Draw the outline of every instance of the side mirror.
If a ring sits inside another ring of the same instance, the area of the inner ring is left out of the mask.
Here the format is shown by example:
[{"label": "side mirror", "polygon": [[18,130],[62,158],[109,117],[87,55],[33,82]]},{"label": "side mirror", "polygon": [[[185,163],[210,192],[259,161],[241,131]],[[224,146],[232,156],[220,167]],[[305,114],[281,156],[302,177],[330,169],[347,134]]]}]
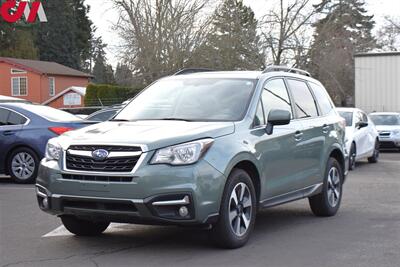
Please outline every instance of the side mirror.
[{"label": "side mirror", "polygon": [[359,122],[356,124],[356,128],[359,129],[363,128],[368,127],[369,123],[368,125],[368,122]]},{"label": "side mirror", "polygon": [[291,114],[289,111],[285,110],[276,109],[272,109],[269,113],[268,118],[268,120],[266,128],[266,133],[269,135],[273,134],[273,130],[274,126],[283,125],[288,125],[290,122],[291,118]]}]

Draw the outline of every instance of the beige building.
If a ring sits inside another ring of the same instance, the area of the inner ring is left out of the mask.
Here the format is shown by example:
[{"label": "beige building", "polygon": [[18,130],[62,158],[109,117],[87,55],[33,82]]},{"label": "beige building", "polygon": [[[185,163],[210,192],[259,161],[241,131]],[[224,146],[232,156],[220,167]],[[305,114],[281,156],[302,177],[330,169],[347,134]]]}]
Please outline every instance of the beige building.
[{"label": "beige building", "polygon": [[355,54],[355,101],[356,107],[364,110],[367,112],[379,111],[377,112],[387,111],[400,112],[400,52],[389,52],[385,53],[371,53]]}]

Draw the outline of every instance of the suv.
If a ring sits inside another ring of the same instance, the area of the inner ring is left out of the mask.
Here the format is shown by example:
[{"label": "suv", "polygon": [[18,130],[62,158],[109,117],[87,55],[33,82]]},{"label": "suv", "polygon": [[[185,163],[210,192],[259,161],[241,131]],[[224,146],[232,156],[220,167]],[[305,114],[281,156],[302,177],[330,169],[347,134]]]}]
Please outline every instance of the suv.
[{"label": "suv", "polygon": [[296,200],[308,198],[313,213],[318,216],[334,216],[339,208],[343,192],[342,187],[347,171],[348,156],[345,147],[345,122],[337,113],[332,102],[321,83],[312,78],[304,71],[279,67],[270,67],[263,72],[206,72],[177,75],[164,78],[152,84],[128,104],[113,120],[68,133],[49,141],[46,156],[42,161],[37,182],[37,193],[39,206],[43,211],[59,216],[67,230],[79,236],[97,235],[105,231],[111,222],[147,224],[158,224],[208,226],[218,245],[228,248],[238,248],[245,244],[253,230],[258,209],[270,207]]}]

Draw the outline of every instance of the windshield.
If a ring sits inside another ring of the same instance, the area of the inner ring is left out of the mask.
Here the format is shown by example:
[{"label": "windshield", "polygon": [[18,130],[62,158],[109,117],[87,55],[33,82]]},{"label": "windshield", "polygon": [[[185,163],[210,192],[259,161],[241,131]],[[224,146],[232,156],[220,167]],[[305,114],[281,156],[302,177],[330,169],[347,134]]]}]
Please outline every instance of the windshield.
[{"label": "windshield", "polygon": [[338,112],[341,117],[345,119],[346,123],[347,128],[348,127],[352,126],[353,122],[353,112],[348,112],[340,111]]},{"label": "windshield", "polygon": [[116,116],[114,120],[125,120],[129,121],[146,120],[176,120],[199,121],[238,121],[243,119],[254,90],[257,80],[239,79],[201,78],[177,78],[162,80],[157,82],[144,91],[138,96]]},{"label": "windshield", "polygon": [[400,116],[396,115],[370,115],[371,120],[373,121],[375,125],[386,125],[393,126],[400,125]]},{"label": "windshield", "polygon": [[35,105],[29,105],[29,109],[26,109],[29,111],[33,113],[50,121],[57,122],[65,122],[79,121],[83,120],[74,115],[67,112],[52,108],[47,106]]}]

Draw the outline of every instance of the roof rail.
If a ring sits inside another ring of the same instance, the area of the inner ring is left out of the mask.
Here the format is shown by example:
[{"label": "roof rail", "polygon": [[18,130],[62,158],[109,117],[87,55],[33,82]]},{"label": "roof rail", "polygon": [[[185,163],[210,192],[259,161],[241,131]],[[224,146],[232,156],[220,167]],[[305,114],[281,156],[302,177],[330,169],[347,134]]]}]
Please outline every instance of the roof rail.
[{"label": "roof rail", "polygon": [[173,76],[175,76],[189,74],[203,72],[212,72],[216,70],[205,68],[184,68],[186,69],[182,69],[175,73]]},{"label": "roof rail", "polygon": [[287,67],[288,66],[284,66],[270,65],[272,66],[267,66],[265,70],[262,72],[265,73],[277,71],[280,71],[293,73],[303,75],[310,77],[311,77],[311,74],[308,72],[300,69]]}]

